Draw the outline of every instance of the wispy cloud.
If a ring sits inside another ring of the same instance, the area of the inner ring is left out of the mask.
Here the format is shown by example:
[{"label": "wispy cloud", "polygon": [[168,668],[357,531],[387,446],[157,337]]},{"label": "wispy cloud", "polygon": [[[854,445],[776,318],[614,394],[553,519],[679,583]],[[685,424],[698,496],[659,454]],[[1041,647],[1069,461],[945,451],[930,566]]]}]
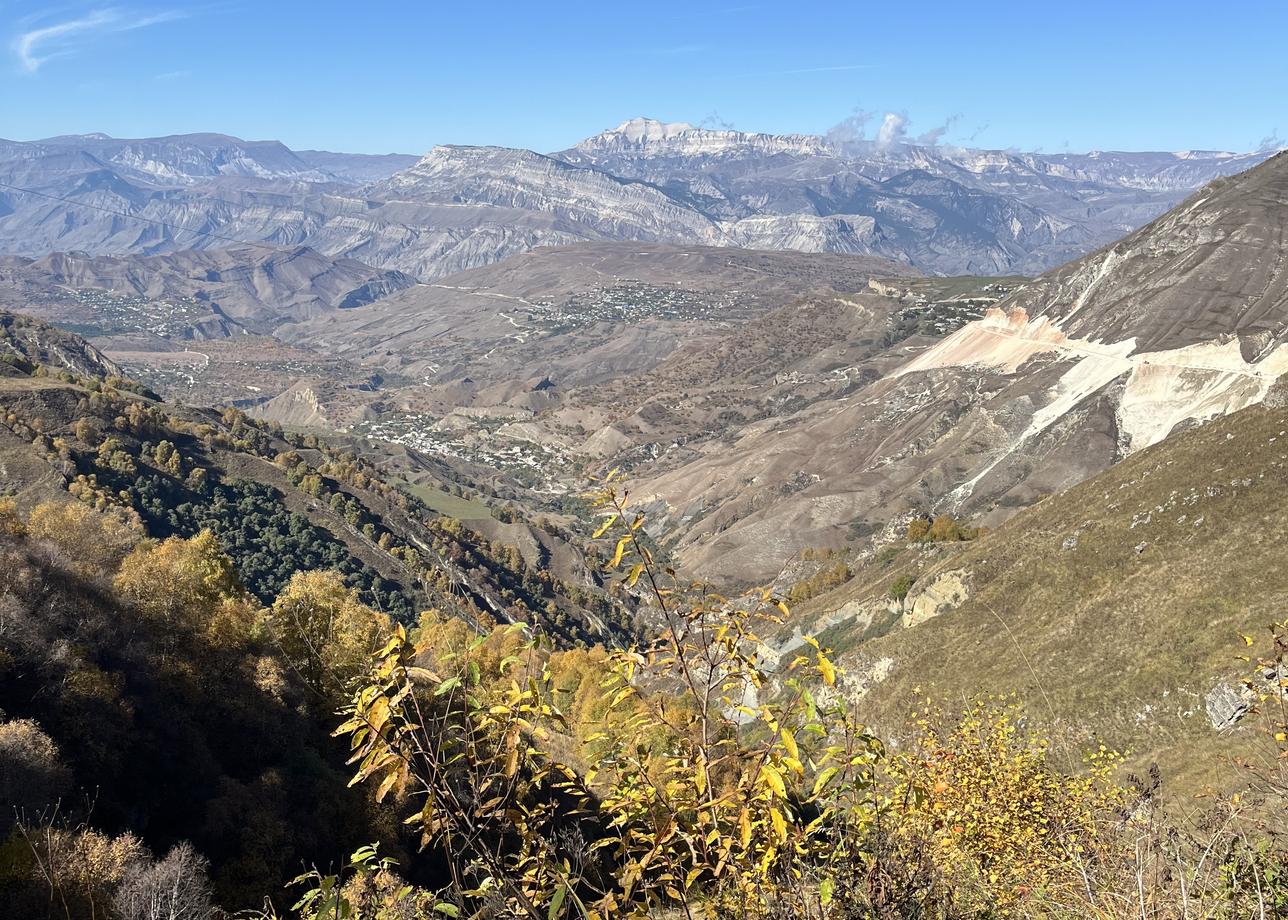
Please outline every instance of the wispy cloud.
[{"label": "wispy cloud", "polygon": [[108,34],[131,31],[183,18],[187,14],[179,10],[168,10],[150,13],[145,13],[115,8],[105,8],[87,12],[79,17],[45,25],[21,33],[13,39],[12,48],[21,67],[29,73],[36,73],[42,65],[53,59],[73,54],[85,44]]},{"label": "wispy cloud", "polygon": [[857,63],[850,64],[801,68],[750,73],[740,75],[744,77],[763,76],[779,76],[836,72],[864,70],[881,66],[874,63]]},{"label": "wispy cloud", "polygon": [[708,46],[704,44],[684,44],[672,46],[650,48],[650,53],[665,56],[673,56],[697,54],[707,50]]},{"label": "wispy cloud", "polygon": [[188,78],[191,74],[191,70],[177,70],[155,74],[154,80],[162,82],[166,82]]},{"label": "wispy cloud", "polygon": [[730,131],[737,130],[734,123],[722,117],[718,111],[713,110],[699,123],[699,127],[709,129]]}]

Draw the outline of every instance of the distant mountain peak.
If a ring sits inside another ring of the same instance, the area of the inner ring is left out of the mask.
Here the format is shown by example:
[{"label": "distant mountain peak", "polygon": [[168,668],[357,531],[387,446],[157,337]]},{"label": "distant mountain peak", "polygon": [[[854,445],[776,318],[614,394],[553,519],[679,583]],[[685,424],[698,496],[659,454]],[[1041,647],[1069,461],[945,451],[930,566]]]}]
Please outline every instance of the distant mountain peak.
[{"label": "distant mountain peak", "polygon": [[605,133],[621,135],[632,142],[666,140],[694,130],[694,126],[686,122],[676,122],[668,123],[645,117],[637,117],[623,122],[615,128]]},{"label": "distant mountain peak", "polygon": [[693,155],[709,155],[733,152],[753,152],[761,155],[787,153],[802,156],[830,154],[832,150],[825,139],[818,136],[797,134],[779,135],[697,127],[687,122],[665,122],[645,117],[637,117],[623,122],[616,127],[586,139],[572,149],[588,156],[598,153],[619,153]]}]

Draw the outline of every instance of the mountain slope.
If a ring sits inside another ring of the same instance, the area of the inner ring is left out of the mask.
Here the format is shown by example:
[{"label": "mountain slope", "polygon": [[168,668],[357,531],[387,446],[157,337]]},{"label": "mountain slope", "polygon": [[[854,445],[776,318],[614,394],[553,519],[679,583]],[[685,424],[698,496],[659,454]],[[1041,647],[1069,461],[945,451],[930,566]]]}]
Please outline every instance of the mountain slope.
[{"label": "mountain slope", "polygon": [[[1261,635],[1288,602],[1288,551],[1279,535],[1288,524],[1288,413],[1280,384],[1273,399],[1192,431],[1183,432],[1026,511],[971,543],[911,544],[860,570],[851,583],[800,608],[793,629],[820,630],[824,641],[843,651],[865,712],[883,726],[894,725],[917,703],[914,687],[943,701],[981,693],[1019,693],[1033,719],[1054,724],[1076,749],[1096,740],[1131,752],[1140,766],[1155,760],[1192,789],[1246,741],[1241,731],[1226,731],[1238,712],[1241,634]],[[916,578],[904,599],[892,600],[890,587],[901,578]]]},{"label": "mountain slope", "polygon": [[43,501],[79,501],[114,511],[152,537],[162,539],[210,530],[236,565],[248,590],[267,603],[298,570],[337,569],[366,602],[407,622],[430,605],[474,623],[536,621],[567,643],[628,628],[629,617],[605,596],[580,559],[578,536],[549,523],[539,528],[511,508],[506,526],[492,520],[491,507],[479,505],[483,520],[466,526],[431,509],[420,496],[444,498],[434,466],[411,455],[397,465],[391,453],[357,443],[338,447],[312,436],[285,435],[279,426],[255,422],[234,409],[217,412],[163,402],[134,382],[100,374],[114,367],[77,337],[20,315],[0,314],[8,358],[0,367],[0,491],[15,497],[23,510]]},{"label": "mountain slope", "polygon": [[51,155],[76,155],[126,174],[170,182],[191,183],[215,176],[235,176],[264,179],[285,179],[309,181],[334,181],[335,176],[312,166],[278,141],[247,141],[226,135],[203,133],[139,139],[119,139],[100,134],[62,136],[26,143],[0,140],[0,158],[38,159]]},{"label": "mountain slope", "polygon": [[1052,319],[1071,337],[1118,341],[1133,337],[1138,351],[1162,351],[1200,344],[1222,335],[1238,337],[1242,355],[1250,361],[1266,356],[1282,342],[1288,317],[1288,262],[1283,211],[1288,195],[1288,156],[1281,154],[1268,163],[1241,176],[1213,182],[1171,212],[1105,250],[1046,275],[1005,306]]},{"label": "mountain slope", "polygon": [[353,259],[331,259],[304,246],[285,251],[264,246],[226,249],[192,250],[149,256],[89,256],[79,253],[55,253],[37,260],[0,256],[0,305],[45,314],[45,309],[58,310],[57,319],[93,326],[96,313],[89,304],[79,314],[69,304],[59,311],[55,304],[66,304],[74,292],[102,291],[117,298],[134,297],[152,300],[195,300],[211,317],[191,321],[191,338],[227,335],[240,326],[255,332],[267,332],[285,322],[297,321],[328,311],[360,306],[412,285],[414,281],[399,272],[373,269]]},{"label": "mountain slope", "polygon": [[[435,386],[453,384],[468,376],[481,388],[544,376],[561,386],[624,375],[667,357],[685,338],[704,337],[715,328],[727,328],[815,290],[863,291],[872,276],[917,275],[903,266],[878,259],[802,253],[760,253],[704,246],[611,243],[542,248],[495,266],[460,273],[437,283],[414,287],[363,308],[324,316],[280,330],[284,339],[409,375],[424,376]],[[614,356],[594,357],[594,342],[613,343]]]},{"label": "mountain slope", "polygon": [[602,240],[634,240],[876,255],[939,273],[999,274],[1043,269],[1102,245],[1156,216],[1204,182],[1258,163],[1264,154],[1100,154],[1048,156],[907,145],[840,144],[818,137],[705,130],[636,119],[557,154],[465,146],[438,146],[412,165],[400,157],[356,158],[208,134],[125,141],[92,135],[0,144],[0,251],[32,257],[63,249],[115,255],[227,246],[231,240],[299,246],[428,279],[492,263],[536,247]]},{"label": "mountain slope", "polygon": [[356,154],[311,150],[299,150],[294,153],[301,160],[312,167],[356,184],[363,184],[380,181],[415,164],[419,158],[409,154]]},{"label": "mountain slope", "polygon": [[657,528],[674,540],[681,559],[698,570],[756,580],[771,577],[806,538],[832,547],[847,529],[872,532],[912,510],[952,511],[995,524],[1043,495],[1066,488],[1175,430],[1258,402],[1288,366],[1288,350],[1277,347],[1288,309],[1279,279],[1288,196],[1288,157],[1280,156],[1203,194],[1120,244],[1037,280],[938,342],[896,346],[902,359],[858,391],[816,402],[793,416],[742,429],[732,444],[711,442],[683,463],[637,470],[639,493],[655,503]]}]

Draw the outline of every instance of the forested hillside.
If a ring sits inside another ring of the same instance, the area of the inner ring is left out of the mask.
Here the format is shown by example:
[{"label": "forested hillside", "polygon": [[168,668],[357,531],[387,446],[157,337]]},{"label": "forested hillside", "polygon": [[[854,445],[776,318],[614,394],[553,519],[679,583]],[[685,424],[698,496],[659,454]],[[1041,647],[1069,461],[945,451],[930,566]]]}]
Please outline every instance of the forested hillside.
[{"label": "forested hillside", "polygon": [[[478,623],[541,621],[550,632],[569,641],[586,641],[607,631],[629,631],[629,618],[610,601],[583,567],[581,585],[568,584],[528,560],[515,546],[501,543],[430,509],[403,484],[381,473],[354,450],[334,447],[312,435],[287,435],[279,425],[257,421],[234,409],[217,412],[164,403],[138,384],[114,374],[115,369],[83,341],[37,321],[5,314],[10,334],[8,376],[0,378],[0,456],[7,461],[0,477],[25,508],[40,500],[70,496],[101,510],[113,509],[150,537],[191,536],[208,528],[235,563],[249,591],[264,603],[272,600],[296,571],[336,569],[368,604],[406,622],[430,603]],[[551,522],[529,523],[538,558],[579,538]],[[515,521],[516,509],[498,503],[493,514]],[[39,363],[54,352],[58,363]]]}]

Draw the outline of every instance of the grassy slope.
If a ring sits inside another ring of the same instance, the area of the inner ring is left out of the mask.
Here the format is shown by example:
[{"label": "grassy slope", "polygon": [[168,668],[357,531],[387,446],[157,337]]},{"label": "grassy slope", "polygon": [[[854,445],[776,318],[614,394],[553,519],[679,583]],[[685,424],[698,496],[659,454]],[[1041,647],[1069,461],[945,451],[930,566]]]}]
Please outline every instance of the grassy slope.
[{"label": "grassy slope", "polygon": [[442,490],[421,484],[413,483],[400,478],[390,477],[390,482],[417,498],[433,511],[463,521],[485,520],[491,518],[491,511],[488,506],[479,501],[454,495]]},{"label": "grassy slope", "polygon": [[[964,570],[971,595],[958,609],[905,629],[892,614],[878,615],[880,636],[863,641],[852,624],[835,625],[822,635],[845,654],[854,673],[885,657],[894,660],[890,676],[876,684],[861,704],[877,723],[893,728],[912,703],[914,687],[951,702],[981,692],[1018,693],[1035,717],[1058,723],[1064,736],[1080,744],[1096,739],[1134,752],[1141,763],[1152,759],[1187,786],[1207,779],[1220,755],[1242,746],[1249,729],[1218,735],[1204,713],[1204,697],[1217,682],[1240,674],[1241,633],[1256,633],[1288,608],[1288,410],[1256,407],[1166,440],[1081,485],[1036,506],[976,542],[925,552],[910,547],[884,568],[875,568],[802,611],[806,621],[850,603],[881,599],[898,573],[918,574],[912,597],[939,573]],[[1076,534],[1076,547],[1064,548]]]}]

